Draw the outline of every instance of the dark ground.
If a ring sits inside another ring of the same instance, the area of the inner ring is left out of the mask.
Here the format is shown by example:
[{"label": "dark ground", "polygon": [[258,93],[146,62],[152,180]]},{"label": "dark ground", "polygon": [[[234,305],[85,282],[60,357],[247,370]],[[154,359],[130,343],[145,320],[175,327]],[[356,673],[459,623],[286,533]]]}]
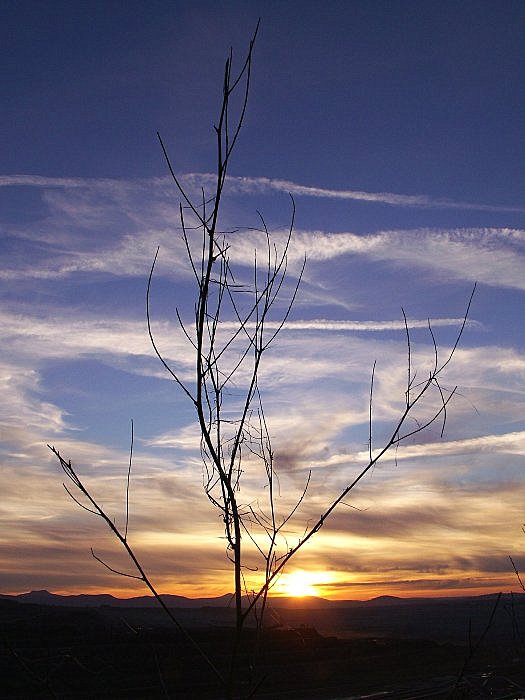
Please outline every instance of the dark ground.
[{"label": "dark ground", "polygon": [[[255,634],[250,630],[244,639],[239,671],[239,698],[261,680],[256,698],[306,699],[376,697],[380,700],[418,698],[525,698],[525,597],[503,596],[487,632],[483,634],[494,610],[495,598],[447,599],[345,608],[301,609],[298,605],[279,608],[267,620],[277,626],[265,633],[255,669],[250,667]],[[222,698],[216,678],[185,638],[166,619],[160,609],[103,607],[89,608],[55,607],[0,599],[0,698],[152,698]],[[227,670],[230,650],[232,611],[224,608],[206,608],[173,611],[223,674]],[[464,676],[456,683],[466,663]]]}]

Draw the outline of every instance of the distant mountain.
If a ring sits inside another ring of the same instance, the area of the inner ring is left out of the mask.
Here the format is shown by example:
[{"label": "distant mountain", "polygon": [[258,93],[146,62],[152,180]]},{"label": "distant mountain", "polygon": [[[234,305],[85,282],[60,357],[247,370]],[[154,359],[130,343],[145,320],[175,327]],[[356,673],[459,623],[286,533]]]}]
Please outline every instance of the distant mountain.
[{"label": "distant mountain", "polygon": [[[39,590],[12,596],[0,594],[0,598],[11,599],[23,603],[30,603],[44,605],[76,607],[96,607],[105,606],[135,608],[157,607],[158,603],[153,596],[141,596],[129,598],[118,598],[109,594],[91,594],[63,595],[51,593],[46,590]],[[307,597],[274,597],[270,599],[271,606],[275,608],[289,608],[316,609],[341,605],[346,606],[363,604],[359,601],[333,601],[319,597],[309,596]],[[232,594],[209,598],[189,598],[182,596],[167,594],[161,597],[169,607],[191,609],[210,607],[233,607],[234,603]]]},{"label": "distant mountain", "polygon": [[386,595],[382,595],[363,602],[368,606],[389,606],[396,605],[402,603],[408,599],[403,599],[396,596]]},{"label": "distant mountain", "polygon": [[[332,600],[316,597],[304,597],[300,598],[286,597],[273,597],[269,599],[270,605],[275,609],[299,609],[348,608],[387,607],[455,602],[491,598],[496,598],[495,594],[480,596],[430,598],[402,598],[394,596],[385,595],[373,598],[367,601],[351,600]],[[17,595],[0,595],[0,599],[44,605],[78,607],[99,607],[104,606],[132,608],[140,608],[157,607],[158,603],[153,596],[140,596],[129,598],[118,598],[109,594],[94,594],[62,595],[51,593],[46,590],[41,590]],[[182,596],[167,594],[161,597],[170,608],[192,609],[233,607],[233,594],[227,594],[219,597],[203,598],[189,598]],[[517,599],[522,597],[518,594]]]},{"label": "distant mountain", "polygon": [[[107,594],[94,594],[62,595],[51,593],[46,590],[39,590],[12,596],[0,594],[0,598],[16,600],[22,603],[31,603],[45,605],[76,607],[98,607],[102,606],[123,607],[157,607],[158,603],[153,596],[141,596],[123,599]],[[215,607],[228,607],[231,603],[232,595],[227,594],[221,597],[192,599],[176,595],[162,595],[163,600],[169,607],[190,608]]]}]

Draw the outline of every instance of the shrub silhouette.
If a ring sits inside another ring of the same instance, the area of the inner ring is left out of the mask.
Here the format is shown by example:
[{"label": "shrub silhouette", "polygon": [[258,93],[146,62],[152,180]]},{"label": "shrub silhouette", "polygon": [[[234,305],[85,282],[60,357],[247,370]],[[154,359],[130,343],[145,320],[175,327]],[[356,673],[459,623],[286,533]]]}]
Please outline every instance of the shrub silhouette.
[{"label": "shrub silhouette", "polygon": [[[216,174],[212,194],[202,192],[200,198],[194,200],[177,175],[160,134],[159,139],[172,180],[181,197],[179,216],[188,265],[195,282],[194,316],[189,322],[177,311],[178,324],[194,355],[194,378],[187,383],[160,351],[155,335],[152,296],[155,268],[160,252],[155,255],[147,283],[147,323],[152,346],[164,368],[194,408],[199,427],[205,494],[222,519],[229,563],[233,570],[235,625],[228,669],[218,668],[198,640],[181,625],[145,571],[128,538],[129,490],[133,451],[133,428],[127,477],[125,526],[121,530],[92,494],[70,462],[51,446],[69,482],[65,487],[72,499],[87,511],[103,519],[126,552],[136,570],[133,574],[116,570],[92,551],[93,556],[110,571],[142,581],[210,668],[224,697],[232,697],[238,692],[239,662],[254,665],[242,652],[246,621],[255,619],[259,632],[263,625],[268,593],[287,565],[321,528],[354,488],[383,456],[407,439],[440,421],[442,433],[447,419],[447,408],[456,390],[446,390],[440,382],[464,332],[474,289],[452,348],[442,360],[429,322],[429,333],[434,359],[423,380],[416,381],[408,322],[404,315],[407,349],[407,377],[400,413],[384,443],[378,446],[373,442],[374,366],[371,373],[369,401],[368,459],[360,471],[305,529],[303,535],[291,545],[285,534],[308,495],[311,472],[291,509],[283,514],[277,510],[274,454],[259,385],[261,367],[267,350],[276,342],[297,296],[306,259],[292,285],[287,285],[288,255],[293,242],[295,205],[291,198],[291,217],[286,238],[275,242],[261,215],[258,233],[264,244],[254,254],[252,284],[241,283],[230,250],[237,231],[222,233],[219,222],[228,169],[244,123],[251,83],[251,73],[257,26],[240,71],[234,75],[232,51],[226,59],[219,116],[216,126]],[[247,471],[259,475],[267,502],[248,503],[243,500],[242,481]],[[263,580],[255,591],[245,583],[246,552],[259,557],[258,567]],[[427,417],[417,422],[416,410],[427,404]],[[285,311],[276,322],[272,315],[278,302]],[[254,678],[247,694],[253,693],[261,679]]]}]

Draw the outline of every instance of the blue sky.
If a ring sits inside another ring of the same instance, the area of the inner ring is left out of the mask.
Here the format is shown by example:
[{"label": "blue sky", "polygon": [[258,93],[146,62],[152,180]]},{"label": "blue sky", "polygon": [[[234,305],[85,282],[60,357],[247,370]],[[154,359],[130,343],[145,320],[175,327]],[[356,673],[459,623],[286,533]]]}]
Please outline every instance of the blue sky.
[{"label": "blue sky", "polygon": [[[157,246],[161,246],[152,299],[155,334],[168,359],[188,378],[192,357],[176,330],[175,307],[191,309],[192,289],[180,238],[177,192],[169,178],[155,131],[162,133],[177,173],[192,194],[210,186],[215,164],[213,125],[218,115],[223,66],[230,45],[240,64],[257,20],[261,16],[247,117],[231,167],[222,212],[222,227],[243,229],[232,237],[232,255],[241,275],[247,275],[257,243],[258,209],[279,242],[289,222],[291,192],[297,209],[289,272],[292,285],[306,253],[308,266],[290,322],[267,357],[260,379],[281,481],[283,509],[312,469],[312,491],[288,537],[295,538],[366,459],[368,392],[372,363],[376,360],[376,439],[384,437],[401,409],[407,358],[401,308],[409,319],[418,371],[423,377],[434,353],[424,324],[429,317],[445,356],[477,281],[469,325],[443,384],[458,388],[443,438],[433,428],[380,464],[353,494],[352,509],[342,508],[294,566],[309,573],[316,592],[329,597],[364,598],[381,593],[404,595],[455,594],[517,588],[507,555],[524,567],[523,503],[525,363],[523,325],[525,279],[524,124],[525,109],[523,37],[525,6],[519,2],[158,2],[7,3],[0,31],[3,63],[0,192],[2,359],[0,554],[2,591],[15,593],[27,590],[143,592],[128,579],[116,578],[89,557],[91,544],[112,563],[121,561],[108,533],[67,499],[58,467],[45,445],[51,442],[72,460],[117,519],[122,517],[131,418],[136,439],[130,534],[162,591],[191,595],[219,594],[231,589],[220,524],[202,492],[197,430],[191,408],[154,357],[144,320],[147,276]],[[262,485],[251,475],[245,485],[248,502]]]}]

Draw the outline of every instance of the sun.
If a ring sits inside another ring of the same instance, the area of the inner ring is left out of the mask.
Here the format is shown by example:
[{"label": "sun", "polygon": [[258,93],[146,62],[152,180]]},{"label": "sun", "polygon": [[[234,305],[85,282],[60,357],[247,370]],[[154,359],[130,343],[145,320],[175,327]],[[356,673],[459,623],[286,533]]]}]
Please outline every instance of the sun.
[{"label": "sun", "polygon": [[322,584],[325,578],[324,572],[297,570],[296,571],[282,574],[273,591],[281,596],[297,597],[319,596],[320,591],[317,584]]}]

